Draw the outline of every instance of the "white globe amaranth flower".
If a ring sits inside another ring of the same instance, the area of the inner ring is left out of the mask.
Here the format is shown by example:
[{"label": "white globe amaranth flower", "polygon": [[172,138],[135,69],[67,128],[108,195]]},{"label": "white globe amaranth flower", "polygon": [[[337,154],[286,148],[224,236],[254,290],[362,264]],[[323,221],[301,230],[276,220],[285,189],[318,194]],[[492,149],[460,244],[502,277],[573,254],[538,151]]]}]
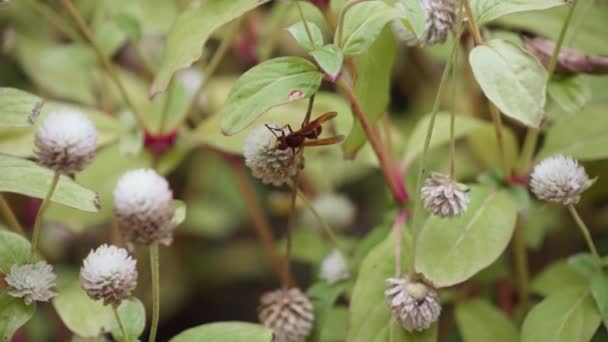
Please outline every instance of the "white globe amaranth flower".
[{"label": "white globe amaranth flower", "polygon": [[413,280],[407,276],[403,277],[386,279],[390,289],[385,291],[385,295],[393,316],[400,324],[405,329],[410,332],[417,331],[422,331],[427,329],[440,317],[441,307],[437,293],[433,288],[419,281]]},{"label": "white globe amaranth flower", "polygon": [[450,176],[439,173],[433,173],[425,180],[421,190],[421,196],[424,206],[432,215],[444,218],[454,217],[459,215],[466,211],[469,201],[468,193],[469,189],[466,185],[454,181]]},{"label": "white globe amaranth flower", "polygon": [[6,283],[10,286],[8,294],[13,297],[17,297],[24,298],[25,303],[28,305],[36,301],[46,302],[58,294],[51,289],[55,287],[55,282],[56,276],[53,272],[53,267],[44,261],[40,261],[34,264],[16,265],[12,266],[9,274],[5,278]]},{"label": "white globe amaranth flower", "polygon": [[320,278],[332,285],[343,280],[350,278],[350,273],[346,259],[340,251],[336,249],[326,256],[323,260],[320,267]]},{"label": "white globe amaranth flower", "polygon": [[118,225],[123,236],[127,241],[148,245],[157,242],[168,245],[172,242],[175,226],[172,222],[174,211],[172,203],[173,197],[172,192],[166,179],[151,169],[139,169],[126,172],[118,181],[114,191],[114,211]]},{"label": "white globe amaranth flower", "polygon": [[80,112],[69,109],[61,109],[49,113],[44,121],[38,128],[35,135],[35,148],[34,152],[40,164],[51,169],[61,173],[68,174],[81,171],[90,164],[95,154],[97,143],[97,131],[92,121],[86,116]]},{"label": "white globe amaranth flower", "polygon": [[536,165],[531,174],[530,181],[530,187],[532,191],[539,199],[547,201],[560,203],[564,205],[575,204],[579,202],[582,193],[594,183],[595,179],[591,180],[583,167],[573,158],[560,155],[556,155],[545,159]]},{"label": "white globe amaranth flower", "polygon": [[[261,125],[253,130],[246,139],[243,148],[243,154],[245,159],[245,163],[252,171],[254,177],[259,178],[264,183],[279,186],[288,181],[290,177],[296,176],[297,170],[302,166],[303,159],[301,151],[294,156],[293,150],[289,148],[283,150],[276,148],[276,143],[277,139],[271,130],[265,125]],[[272,128],[279,129],[279,124],[266,124]],[[280,136],[281,133],[277,130],[276,134]]]},{"label": "white globe amaranth flower", "polygon": [[109,305],[118,306],[124,300],[130,297],[137,284],[137,279],[136,260],[130,257],[127,251],[123,248],[104,244],[93,251],[93,249],[84,260],[80,272],[80,282],[82,287],[89,296],[95,300],[103,300],[104,305]]},{"label": "white globe amaranth flower", "polygon": [[[333,229],[342,230],[352,226],[355,218],[356,208],[350,199],[346,196],[334,193],[325,193],[315,198],[312,203],[312,206],[315,210]],[[305,209],[302,214],[302,218],[307,225],[313,227],[318,227],[320,224],[310,209]]]},{"label": "white globe amaranth flower", "polygon": [[303,342],[310,334],[313,328],[314,314],[314,308],[309,298],[297,288],[292,288],[288,290],[281,289],[265,293],[261,298],[258,313],[259,320],[266,326],[270,327],[274,333],[273,342]]},{"label": "white globe amaranth flower", "polygon": [[418,41],[420,46],[425,46],[445,42],[449,34],[454,31],[456,19],[456,14],[459,2],[456,0],[422,0],[422,5],[426,12],[425,29]]}]

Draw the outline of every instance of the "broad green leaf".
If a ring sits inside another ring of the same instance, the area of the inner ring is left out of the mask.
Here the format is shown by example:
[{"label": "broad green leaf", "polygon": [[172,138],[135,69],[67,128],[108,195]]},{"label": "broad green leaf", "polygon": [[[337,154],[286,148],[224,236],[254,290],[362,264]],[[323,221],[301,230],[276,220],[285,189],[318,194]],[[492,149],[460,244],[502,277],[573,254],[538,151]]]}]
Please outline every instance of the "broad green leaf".
[{"label": "broad green leaf", "polygon": [[601,271],[600,267],[593,256],[588,253],[579,253],[568,258],[567,263],[569,267],[580,275],[589,280],[592,279],[595,274]]},{"label": "broad green leaf", "polygon": [[[395,19],[402,19],[404,23],[409,26],[409,22],[406,21],[403,13],[381,1],[368,1],[354,5],[350,8],[346,14],[344,19],[341,40],[338,44],[343,50],[345,56],[351,56],[358,55],[365,52],[373,43],[381,33],[386,24]],[[337,31],[335,41],[339,39]]]},{"label": "broad green leaf", "polygon": [[179,15],[176,19],[168,34],[161,66],[150,90],[150,95],[153,96],[166,90],[169,83],[175,72],[188,67],[201,57],[203,46],[213,31],[225,24],[239,17],[248,11],[269,1],[267,0],[208,0],[203,5],[188,9]]},{"label": "broad green leaf", "polygon": [[566,113],[575,113],[581,110],[591,99],[592,91],[587,79],[579,75],[569,75],[554,77],[549,81],[547,92],[548,90],[549,99],[559,105]]},{"label": "broad green leaf", "polygon": [[537,59],[513,43],[505,40],[495,39],[474,48],[469,55],[469,60],[474,74],[485,95],[506,115],[530,127],[538,128],[544,113],[546,94],[547,72]]},{"label": "broad green leaf", "polygon": [[274,107],[286,104],[293,101],[310,97],[317,91],[324,75],[318,71],[315,65],[300,57],[280,57],[265,62],[254,67],[241,76],[232,89],[221,113],[222,119],[222,130],[225,134],[230,135],[238,132],[250,125],[262,114]]},{"label": "broad green leaf", "polygon": [[571,287],[554,293],[549,296],[540,303],[533,307],[526,317],[522,329],[522,342],[536,342],[541,341],[564,342],[583,342],[590,341],[600,323],[600,317],[587,287]]},{"label": "broad green leaf", "polygon": [[347,308],[342,306],[337,306],[330,309],[327,316],[323,331],[322,332],[319,341],[324,342],[337,342],[346,341],[348,332],[348,318],[349,312]]},{"label": "broad green leaf", "polygon": [[335,302],[344,289],[342,286],[333,286],[329,285],[325,282],[317,282],[310,287],[307,291],[307,295],[311,298],[314,308],[314,315],[315,319],[313,329],[308,340],[311,341],[320,341],[321,335],[327,325],[326,322]]},{"label": "broad green leaf", "polygon": [[[410,30],[415,37],[421,37],[424,32],[425,28],[426,18],[426,11],[423,6],[422,2],[418,0],[397,0],[394,6],[404,10],[406,20],[407,21],[403,23],[406,28]],[[402,4],[399,6],[396,4],[398,3]]]},{"label": "broad green leaf", "polygon": [[528,11],[541,10],[553,7],[564,5],[566,2],[562,0],[472,0],[473,10],[477,19],[479,24],[486,23],[508,14]]},{"label": "broad green leaf", "polygon": [[[468,143],[476,157],[481,162],[484,167],[489,168],[500,166],[501,160],[500,151],[497,140],[495,127],[493,125],[486,122],[484,125],[476,129],[467,136]],[[518,154],[518,142],[516,137],[512,130],[509,127],[503,126],[503,139],[506,158],[511,166],[517,160]],[[458,123],[455,130],[458,131]],[[434,131],[433,136],[436,135]]]},{"label": "broad green leaf", "polygon": [[[135,298],[131,298],[122,302],[118,308],[118,312],[127,334],[128,341],[136,341],[144,331],[146,320],[146,316],[145,307],[139,299]],[[115,318],[112,322],[112,334],[115,340],[119,342],[124,342],[126,341]]]},{"label": "broad green leaf", "polygon": [[517,206],[505,191],[500,191],[481,186],[472,186],[470,192],[470,203],[467,209],[460,217],[448,220],[435,217],[429,217],[421,229],[418,241],[418,252],[416,260],[416,268],[438,287],[446,287],[465,281],[495,261],[502,253],[509,243],[515,224],[517,213]]},{"label": "broad green leaf", "polygon": [[95,301],[89,297],[81,287],[78,279],[74,279],[66,283],[69,285],[59,289],[58,294],[53,300],[53,305],[60,318],[67,328],[74,333],[82,337],[97,337],[103,332],[110,332],[115,319],[110,306],[104,306],[102,301]]},{"label": "broad green leaf", "polygon": [[548,266],[538,275],[532,280],[530,288],[532,292],[544,296],[548,296],[563,289],[574,286],[584,287],[589,282],[581,275],[572,269],[565,261],[561,260],[554,263]]},{"label": "broad green leaf", "polygon": [[0,88],[0,128],[13,127],[27,127],[33,124],[35,119],[38,117],[43,101],[41,98],[21,90],[13,88]]},{"label": "broad green leaf", "polygon": [[586,161],[604,159],[608,157],[608,151],[606,147],[608,143],[608,136],[605,130],[608,125],[607,106],[594,106],[574,115],[563,118],[555,123],[553,126],[549,127],[544,145],[539,153],[539,159],[545,158],[555,154],[569,155],[577,159]]},{"label": "broad green leaf", "polygon": [[[395,276],[395,265],[394,258],[395,242],[394,237],[391,233],[386,239],[375,247],[367,256],[361,265],[351,298],[349,325],[349,330],[347,342],[427,342],[436,341],[437,329],[436,324],[424,332],[410,333],[403,329],[391,314],[384,293],[387,288],[386,279]],[[404,231],[402,266],[408,265],[408,259],[406,251],[410,249],[410,236]]]},{"label": "broad green leaf", "polygon": [[172,338],[169,342],[196,342],[203,341],[226,342],[271,342],[272,338],[272,330],[259,324],[255,324],[242,322],[220,322],[201,325],[187,330]]},{"label": "broad green leaf", "polygon": [[[42,167],[31,161],[3,155],[0,155],[0,167],[3,171],[0,175],[0,192],[12,192],[39,198],[44,198],[48,192],[53,176],[53,172],[49,169]],[[96,193],[81,186],[68,177],[61,176],[59,183],[51,199],[54,202],[62,204],[82,211],[95,212],[99,211],[99,199]]]},{"label": "broad green leaf", "polygon": [[0,230],[0,274],[8,274],[13,265],[20,265],[28,263],[28,261],[30,250],[30,245],[29,241],[20,235],[6,230]]},{"label": "broad green leaf", "polygon": [[185,202],[180,200],[173,200],[172,205],[173,203],[174,211],[174,215],[172,219],[172,225],[175,227],[179,226],[186,218],[187,214],[187,206]]},{"label": "broad green leaf", "polygon": [[36,304],[26,305],[22,298],[16,298],[9,295],[7,291],[0,293],[0,340],[3,342],[8,342],[12,341],[12,337],[16,330],[26,323],[33,315],[36,309]]},{"label": "broad green leaf", "polygon": [[601,271],[594,274],[591,279],[591,293],[597,307],[599,311],[605,326],[608,328],[607,321],[608,323],[608,275],[605,271]]},{"label": "broad green leaf", "polygon": [[[366,52],[354,58],[357,72],[357,81],[354,87],[354,91],[364,113],[372,125],[376,123],[384,112],[386,111],[389,100],[390,86],[390,79],[396,52],[396,45],[391,30],[387,27],[380,34],[378,38]],[[356,120],[352,130],[343,144],[343,149],[345,157],[349,159],[353,159],[357,153],[364,145],[367,139],[366,135],[360,123]]]},{"label": "broad green leaf", "polygon": [[302,20],[291,26],[287,29],[299,45],[303,47],[308,52],[321,48],[324,44],[323,34],[317,25],[311,21],[307,21],[308,28],[309,28],[312,39],[314,43],[314,47],[309,38]]},{"label": "broad green leaf", "polygon": [[[405,164],[409,165],[423,150],[426,136],[431,117],[430,112],[419,120],[409,138],[407,146],[407,151],[405,159]],[[450,130],[451,114],[446,112],[437,113],[432,136],[429,148],[433,148],[449,142],[450,136]],[[470,116],[456,114],[455,119],[455,128],[454,132],[455,140],[475,131],[479,128],[489,125],[488,123]]]},{"label": "broad green leaf", "polygon": [[456,305],[456,318],[459,330],[461,333],[465,342],[486,342],[490,341],[497,342],[516,342],[520,340],[519,334],[515,325],[506,315],[484,299],[475,299],[461,303]]},{"label": "broad green leaf", "polygon": [[333,44],[329,44],[311,52],[310,53],[321,68],[329,77],[332,82],[336,80],[339,76],[342,69],[342,65],[344,56],[340,50]]}]

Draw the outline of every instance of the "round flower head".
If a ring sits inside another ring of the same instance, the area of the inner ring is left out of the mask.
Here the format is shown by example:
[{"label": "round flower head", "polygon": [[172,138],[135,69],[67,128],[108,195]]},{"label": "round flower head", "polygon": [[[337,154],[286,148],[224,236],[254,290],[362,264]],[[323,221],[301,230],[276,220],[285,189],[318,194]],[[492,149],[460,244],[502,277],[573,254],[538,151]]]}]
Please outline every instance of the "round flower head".
[{"label": "round flower head", "polygon": [[421,190],[421,195],[424,206],[430,213],[436,216],[445,218],[458,216],[464,212],[468,206],[469,200],[468,194],[469,188],[464,184],[456,182],[448,176],[438,173],[433,173],[425,180]]},{"label": "round flower head", "polygon": [[385,295],[393,316],[401,325],[405,329],[410,332],[427,330],[438,318],[441,311],[441,306],[436,291],[422,282],[411,280],[408,276],[400,278],[390,278],[386,280],[389,285],[389,289],[385,291]]},{"label": "round flower head", "polygon": [[148,244],[159,242],[167,245],[171,243],[173,231],[175,227],[172,222],[174,211],[172,204],[172,192],[166,179],[151,169],[139,169],[126,172],[119,180],[114,190],[114,210],[119,227],[126,240],[142,244]]},{"label": "round flower head", "polygon": [[[279,186],[287,182],[290,177],[295,176],[297,170],[302,164],[302,153],[300,152],[294,156],[293,150],[289,148],[283,150],[276,148],[276,143],[277,139],[274,134],[281,135],[280,127],[275,124],[269,124],[260,126],[254,129],[247,138],[244,145],[243,152],[245,159],[245,163],[252,171],[253,176],[260,179],[265,183]],[[273,132],[269,128],[277,129]]]},{"label": "round flower head", "polygon": [[312,330],[314,318],[314,311],[313,306],[308,297],[297,288],[292,288],[288,290],[281,289],[266,293],[261,298],[261,302],[258,311],[258,315],[261,322],[265,325],[273,329],[274,335],[273,342],[303,342]]},{"label": "round flower head", "polygon": [[35,154],[40,164],[53,170],[66,174],[82,171],[92,160],[94,156],[97,144],[97,132],[93,123],[83,114],[77,111],[66,109],[54,111],[49,113],[44,121],[39,127],[35,136]]},{"label": "round flower head", "polygon": [[418,42],[422,46],[431,45],[444,42],[447,38],[449,33],[453,31],[456,20],[456,14],[458,1],[454,0],[422,0],[422,5],[426,12],[425,29]]},{"label": "round flower head", "polygon": [[112,305],[116,306],[120,305],[121,301],[128,298],[137,285],[137,279],[136,260],[130,257],[125,249],[104,244],[93,251],[93,249],[84,260],[80,272],[80,282],[82,287],[89,296],[95,300],[103,299],[104,305]]},{"label": "round flower head", "polygon": [[35,301],[48,301],[57,294],[51,290],[55,285],[56,276],[53,272],[53,267],[44,261],[40,261],[35,264],[28,264],[20,266],[14,265],[12,266],[9,274],[5,278],[6,283],[10,286],[8,294],[14,297],[20,297],[24,298],[25,303],[29,305]]},{"label": "round flower head", "polygon": [[[353,224],[355,217],[355,207],[348,197],[333,193],[327,193],[319,196],[314,199],[312,206],[317,212],[332,228],[340,230],[346,229]],[[303,213],[303,220],[310,226],[318,226],[318,222],[311,210],[306,209]]]},{"label": "round flower head", "polygon": [[348,279],[350,277],[350,273],[348,267],[347,262],[341,252],[337,250],[333,250],[329,255],[325,257],[321,264],[320,271],[320,278],[324,280],[330,284],[334,284],[342,280]]},{"label": "round flower head", "polygon": [[590,180],[584,168],[574,158],[557,155],[542,160],[534,169],[531,175],[530,184],[531,190],[539,199],[554,202],[560,203],[565,205],[576,204],[580,199],[581,194],[592,185],[595,180]]}]

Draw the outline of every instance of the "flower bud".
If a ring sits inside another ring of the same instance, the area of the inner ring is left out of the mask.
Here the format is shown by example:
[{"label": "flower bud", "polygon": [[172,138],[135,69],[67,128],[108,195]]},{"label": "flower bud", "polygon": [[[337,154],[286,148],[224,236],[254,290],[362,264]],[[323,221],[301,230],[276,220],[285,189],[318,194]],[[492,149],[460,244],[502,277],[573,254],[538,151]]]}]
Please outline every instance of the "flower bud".
[{"label": "flower bud", "polygon": [[590,180],[583,166],[579,165],[577,161],[571,157],[567,157],[559,155],[543,159],[534,169],[531,175],[530,184],[531,190],[539,199],[547,201],[560,203],[564,205],[575,204],[579,202],[582,193],[592,185],[596,179]]},{"label": "flower bud", "polygon": [[35,264],[28,264],[20,266],[14,265],[12,266],[9,274],[5,278],[6,283],[10,286],[8,294],[13,297],[24,298],[25,303],[28,305],[36,301],[46,302],[58,294],[51,290],[55,285],[56,276],[53,272],[53,267],[44,261],[40,261]]},{"label": "flower bud", "polygon": [[125,239],[132,242],[148,245],[157,242],[168,245],[172,242],[173,231],[175,227],[172,221],[174,213],[172,192],[166,179],[151,169],[140,169],[126,172],[119,180],[114,190],[114,210],[118,225]]},{"label": "flower bud", "polygon": [[441,306],[436,291],[432,288],[422,282],[414,280],[407,276],[399,278],[390,278],[386,280],[389,285],[389,289],[385,291],[385,295],[393,316],[401,325],[405,329],[410,332],[426,330],[438,319],[441,311]]},{"label": "flower bud", "polygon": [[314,314],[314,309],[312,304],[308,297],[297,288],[292,288],[288,290],[281,289],[265,293],[261,298],[261,302],[258,311],[258,315],[261,322],[265,325],[273,329],[274,335],[273,342],[303,342],[310,334],[313,328]]},{"label": "flower bud", "polygon": [[66,109],[50,112],[44,121],[37,130],[35,137],[35,154],[40,164],[57,172],[68,174],[81,171],[90,164],[94,156],[97,143],[97,132],[93,123],[83,114],[77,111]]},{"label": "flower bud", "polygon": [[324,280],[331,285],[343,280],[350,278],[350,272],[348,267],[347,262],[344,257],[340,251],[336,249],[332,251],[329,255],[325,257],[321,264],[320,271],[320,278]]},{"label": "flower bud", "polygon": [[92,250],[84,260],[80,272],[80,282],[82,287],[85,291],[92,299],[97,300],[103,299],[104,305],[110,305],[118,306],[121,302],[129,297],[137,284],[137,279],[136,260],[130,257],[125,249],[104,244],[94,251]]},{"label": "flower bud", "polygon": [[469,189],[466,185],[456,182],[449,176],[438,173],[433,173],[425,180],[421,191],[421,195],[424,206],[432,215],[444,218],[454,217],[459,215],[466,211],[469,201],[468,193]]}]

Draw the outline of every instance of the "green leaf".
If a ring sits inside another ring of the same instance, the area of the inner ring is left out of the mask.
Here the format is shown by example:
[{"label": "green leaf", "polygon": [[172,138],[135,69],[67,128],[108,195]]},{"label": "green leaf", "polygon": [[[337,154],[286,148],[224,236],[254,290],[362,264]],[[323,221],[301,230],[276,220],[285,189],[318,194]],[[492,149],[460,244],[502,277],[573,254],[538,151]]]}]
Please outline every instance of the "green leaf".
[{"label": "green leaf", "polygon": [[166,90],[169,83],[175,72],[188,67],[201,57],[203,46],[213,31],[225,24],[239,17],[245,13],[269,1],[270,0],[208,0],[203,5],[188,9],[179,15],[176,19],[168,34],[161,66],[150,89],[150,95],[153,96]]},{"label": "green leaf", "polygon": [[474,12],[479,24],[481,24],[489,22],[505,15],[514,13],[537,10],[541,10],[553,7],[564,5],[566,2],[562,0],[472,0]]},{"label": "green leaf", "polygon": [[485,95],[506,115],[530,127],[538,128],[544,113],[546,94],[547,72],[537,59],[513,43],[505,40],[495,39],[474,48],[469,55],[469,60],[475,76]]},{"label": "green leaf", "polygon": [[[52,180],[54,172],[38,165],[31,161],[21,159],[9,156],[0,155],[0,167],[3,171],[0,175],[0,192],[12,192],[38,198],[45,198]],[[51,199],[54,202],[59,203],[77,209],[90,212],[95,212],[99,211],[99,200],[96,193],[81,186],[66,176],[61,176],[59,183]]]},{"label": "green leaf", "polygon": [[[376,123],[385,111],[389,101],[390,85],[390,79],[396,53],[396,45],[391,30],[387,27],[381,33],[378,38],[367,51],[355,58],[355,62],[357,73],[357,81],[354,87],[354,92],[361,105],[362,110],[372,125]],[[365,144],[367,137],[359,121],[360,120],[356,120],[351,132],[342,146],[346,158],[353,159],[357,153]]]},{"label": "green leaf", "polygon": [[522,342],[536,342],[541,341],[564,342],[583,342],[590,341],[600,323],[600,317],[594,304],[587,287],[571,287],[554,293],[532,308],[525,319],[522,329]]},{"label": "green leaf", "polygon": [[[407,146],[407,151],[404,163],[408,165],[423,151],[426,135],[431,117],[431,112],[419,120],[409,138]],[[449,142],[450,136],[450,113],[444,112],[437,113],[432,136],[429,148],[433,148]],[[488,123],[470,116],[460,115],[456,114],[455,119],[455,129],[454,133],[455,139],[465,136],[479,128],[490,125]]]},{"label": "green leaf", "polygon": [[250,125],[262,114],[274,107],[300,99],[307,98],[314,94],[318,89],[322,80],[323,76],[317,69],[315,65],[300,57],[280,57],[265,62],[254,67],[241,76],[232,89],[221,113],[222,119],[222,131],[229,135],[236,133]]},{"label": "green leaf", "polygon": [[12,341],[12,337],[16,330],[25,324],[33,315],[36,309],[36,304],[26,305],[22,299],[23,298],[16,298],[9,295],[7,291],[0,293],[0,341],[4,342],[8,342]]},{"label": "green leaf", "polygon": [[20,265],[28,263],[30,249],[30,245],[29,241],[20,235],[6,230],[0,230],[0,274],[8,274],[13,265]]},{"label": "green leaf", "polygon": [[308,339],[310,341],[320,341],[322,330],[323,332],[330,312],[333,307],[335,302],[344,289],[342,286],[331,286],[325,282],[317,282],[308,289],[307,294],[311,299],[314,307],[314,314],[315,320],[313,330]]},{"label": "green leaf", "polygon": [[591,99],[592,91],[587,79],[579,75],[565,75],[567,76],[552,77],[548,85],[548,89],[547,89],[550,100],[556,102],[566,113],[575,113],[581,110]]},{"label": "green leaf", "polygon": [[[139,299],[135,298],[131,298],[122,302],[117,310],[126,331],[128,341],[136,341],[143,332],[145,327],[146,317],[145,307]],[[126,341],[115,318],[112,322],[112,334],[115,340],[119,342],[124,342]]]},{"label": "green leaf", "polygon": [[239,322],[220,322],[216,323],[205,324],[186,330],[171,339],[170,342],[196,342],[203,341],[226,342],[271,342],[272,338],[272,331],[268,328],[258,324]]},{"label": "green leaf", "polygon": [[482,299],[475,299],[461,303],[456,305],[456,318],[459,329],[465,342],[485,342],[489,341],[498,342],[515,342],[519,341],[519,334],[513,322],[502,312],[487,301]]},{"label": "green leaf", "polygon": [[172,204],[174,209],[174,215],[172,219],[172,224],[175,228],[176,227],[183,223],[186,218],[187,214],[187,206],[185,202],[180,200],[173,200]]},{"label": "green leaf", "polygon": [[606,114],[608,107],[604,106],[594,106],[574,115],[569,116],[558,121],[547,130],[547,134],[544,146],[539,153],[539,159],[545,158],[555,154],[562,154],[571,156],[577,159],[586,161],[604,159],[608,157],[608,149],[606,149],[608,142],[608,135],[606,135],[605,128],[608,124],[608,117]]},{"label": "green leaf", "polygon": [[18,89],[10,88],[0,88],[0,116],[3,118],[0,121],[0,128],[11,127],[27,127],[33,124],[34,120],[38,117],[43,101],[41,98]]},{"label": "green leaf", "polygon": [[608,274],[602,271],[601,271],[594,274],[591,279],[591,293],[597,307],[600,313],[605,326],[608,328]]},{"label": "green leaf", "polygon": [[538,275],[531,281],[531,291],[543,296],[548,296],[563,289],[574,286],[584,287],[589,282],[581,275],[575,271],[563,260],[554,263],[548,266]]},{"label": "green leaf", "polygon": [[568,258],[567,262],[569,267],[580,275],[590,280],[597,273],[601,271],[600,267],[597,263],[595,259],[591,254],[585,253],[579,253]]},{"label": "green leaf", "polygon": [[[381,33],[386,24],[395,19],[405,19],[404,14],[398,10],[380,1],[367,1],[355,5],[350,8],[346,14],[343,23],[342,38],[338,45],[343,48],[344,55],[349,56],[358,55],[365,52],[373,43]],[[406,20],[403,20],[404,24],[410,25]],[[335,42],[338,37],[336,32]]]},{"label": "green leaf", "polygon": [[517,206],[506,192],[494,190],[481,186],[472,186],[470,193],[470,203],[467,210],[459,217],[448,220],[435,217],[430,217],[425,223],[421,230],[418,241],[418,253],[416,259],[416,268],[437,286],[442,287],[450,286],[465,281],[495,261],[502,253],[510,241],[515,225],[517,213]]},{"label": "green leaf", "polygon": [[342,69],[343,59],[344,57],[342,52],[333,44],[329,44],[311,52],[310,53],[321,68],[329,77],[330,81],[335,82],[339,76]]},{"label": "green leaf", "polygon": [[[467,136],[467,140],[472,150],[479,161],[487,168],[491,168],[500,165],[500,150],[497,142],[495,126],[486,122],[485,124]],[[508,163],[513,164],[517,160],[519,148],[517,139],[514,133],[509,127],[503,126],[503,137],[505,153]],[[458,124],[455,129],[458,130]]]},{"label": "green leaf", "polygon": [[306,22],[310,31],[313,41],[315,46],[314,48],[310,41],[303,22],[299,21],[291,26],[287,29],[300,46],[301,46],[308,52],[315,50],[315,47],[318,49],[324,45],[324,41],[322,32],[319,28],[314,22],[308,21]]},{"label": "green leaf", "polygon": [[[395,269],[394,256],[395,242],[392,233],[381,243],[376,246],[367,256],[361,265],[352,295],[350,309],[348,342],[429,342],[436,341],[437,329],[436,323],[430,329],[423,332],[410,333],[403,329],[391,314],[384,293],[387,288],[386,279],[394,276]],[[410,236],[405,232],[403,242],[403,250],[408,251],[410,247]],[[401,265],[408,265],[407,253],[403,253]]]}]

